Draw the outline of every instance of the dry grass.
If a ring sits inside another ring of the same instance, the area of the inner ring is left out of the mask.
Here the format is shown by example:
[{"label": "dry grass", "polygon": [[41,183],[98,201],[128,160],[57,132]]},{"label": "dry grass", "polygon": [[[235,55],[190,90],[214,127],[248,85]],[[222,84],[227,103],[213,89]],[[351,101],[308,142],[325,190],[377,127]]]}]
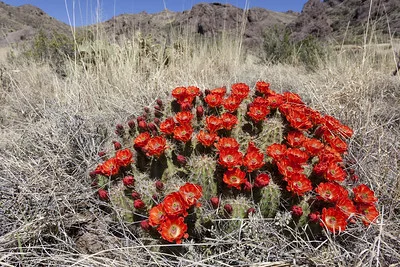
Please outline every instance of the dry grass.
[{"label": "dry grass", "polygon": [[[7,266],[53,265],[60,266],[221,266],[239,265],[246,266],[258,263],[276,262],[276,266],[298,265],[357,266],[387,266],[400,262],[400,155],[399,151],[400,121],[400,78],[389,76],[394,67],[393,56],[377,56],[376,48],[369,48],[363,61],[363,53],[334,53],[316,72],[310,73],[302,68],[284,65],[257,65],[251,58],[240,54],[239,43],[228,40],[194,44],[190,39],[183,39],[185,49],[171,53],[169,65],[161,64],[163,50],[151,57],[142,57],[135,42],[120,46],[110,46],[111,55],[106,62],[101,62],[91,69],[83,69],[71,60],[67,78],[59,78],[47,65],[24,64],[16,66],[10,63],[6,65],[0,90],[0,128],[0,264]],[[130,115],[138,115],[144,106],[151,105],[157,97],[165,98],[174,87],[185,85],[196,85],[202,89],[242,82],[252,85],[259,79],[269,81],[277,92],[289,90],[299,93],[308,104],[325,113],[333,115],[355,129],[355,136],[350,141],[350,158],[355,160],[354,168],[359,172],[361,181],[371,186],[379,197],[379,209],[382,214],[378,222],[367,229],[358,224],[351,226],[347,232],[339,236],[328,235],[317,240],[287,226],[283,215],[273,220],[256,217],[242,221],[242,226],[234,233],[215,232],[215,236],[198,245],[189,241],[180,246],[151,245],[149,240],[135,238],[135,228],[121,221],[114,222],[105,210],[114,208],[101,208],[92,191],[87,173],[98,163],[97,152],[114,137],[112,130],[116,122],[125,122]]]}]

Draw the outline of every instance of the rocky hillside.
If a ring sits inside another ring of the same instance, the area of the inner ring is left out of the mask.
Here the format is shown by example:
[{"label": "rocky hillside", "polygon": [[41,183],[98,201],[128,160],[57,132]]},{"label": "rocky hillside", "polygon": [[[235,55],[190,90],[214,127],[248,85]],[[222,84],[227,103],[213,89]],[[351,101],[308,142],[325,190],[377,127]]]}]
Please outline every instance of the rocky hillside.
[{"label": "rocky hillside", "polygon": [[69,26],[50,16],[40,9],[31,5],[24,5],[16,7],[6,4],[0,1],[0,47],[30,39],[41,29],[49,33],[56,31],[56,32],[69,34],[70,30]]},{"label": "rocky hillside", "polygon": [[289,25],[293,33],[293,37],[297,39],[302,39],[311,34],[320,38],[335,38],[339,40],[355,41],[359,37],[363,35],[368,21],[371,23],[369,29],[380,33],[389,34],[388,22],[390,27],[390,32],[395,35],[400,36],[400,0],[376,0],[372,1],[364,0],[322,0],[309,0],[304,6],[303,10],[296,20]]},{"label": "rocky hillside", "polygon": [[144,12],[137,14],[126,14],[117,16],[103,23],[104,28],[106,33],[113,33],[117,40],[123,36],[129,36],[135,33],[139,32],[157,37],[163,37],[167,39],[173,34],[178,34],[182,33],[191,35],[196,34],[202,35],[208,37],[214,36],[224,30],[237,36],[243,36],[245,44],[252,46],[257,46],[262,44],[262,40],[265,30],[269,27],[277,25],[283,27],[295,20],[298,14],[293,12],[282,13],[270,11],[262,8],[252,8],[246,11],[231,5],[215,3],[209,4],[202,3],[196,5],[190,10],[179,12],[164,11],[156,14],[149,14]]}]

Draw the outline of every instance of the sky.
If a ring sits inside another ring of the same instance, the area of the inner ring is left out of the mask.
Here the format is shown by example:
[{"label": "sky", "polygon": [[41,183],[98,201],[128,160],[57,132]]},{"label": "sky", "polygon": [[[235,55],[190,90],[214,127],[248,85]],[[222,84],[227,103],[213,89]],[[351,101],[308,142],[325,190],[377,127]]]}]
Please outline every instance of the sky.
[{"label": "sky", "polygon": [[107,20],[117,15],[127,13],[138,13],[144,11],[148,13],[158,13],[166,8],[172,11],[182,11],[187,10],[197,3],[206,2],[210,3],[214,2],[227,3],[241,8],[250,7],[260,7],[275,11],[283,12],[291,10],[300,12],[303,6],[307,0],[216,0],[209,1],[205,0],[0,0],[10,5],[15,6],[26,4],[30,4],[38,7],[51,16],[63,22],[77,26],[86,25]]}]

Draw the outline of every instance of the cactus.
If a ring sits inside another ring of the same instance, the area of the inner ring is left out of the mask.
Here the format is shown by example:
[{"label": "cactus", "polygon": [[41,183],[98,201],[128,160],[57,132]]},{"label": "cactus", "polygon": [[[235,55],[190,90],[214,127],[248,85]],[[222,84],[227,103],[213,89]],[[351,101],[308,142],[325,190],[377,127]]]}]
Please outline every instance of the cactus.
[{"label": "cactus", "polygon": [[262,188],[260,194],[260,199],[258,204],[262,213],[263,217],[270,218],[274,217],[280,205],[281,189],[277,185],[272,182],[267,186]]},{"label": "cactus", "polygon": [[189,182],[196,183],[202,185],[203,189],[203,198],[207,200],[214,196],[218,195],[218,185],[216,179],[215,180],[216,163],[215,159],[205,155],[200,156],[194,156],[188,163],[187,169],[189,170]]}]

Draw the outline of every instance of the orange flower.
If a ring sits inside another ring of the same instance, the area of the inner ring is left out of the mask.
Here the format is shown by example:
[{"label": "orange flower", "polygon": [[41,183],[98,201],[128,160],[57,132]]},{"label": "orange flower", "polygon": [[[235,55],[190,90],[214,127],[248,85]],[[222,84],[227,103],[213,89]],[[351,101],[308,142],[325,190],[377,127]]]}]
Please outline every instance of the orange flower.
[{"label": "orange flower", "polygon": [[334,202],[338,201],[341,196],[341,193],[339,189],[337,184],[330,182],[326,182],[328,183],[320,183],[315,189],[315,191],[318,195],[317,199],[323,200],[329,202]]},{"label": "orange flower", "polygon": [[288,148],[285,153],[285,155],[290,162],[294,165],[300,166],[306,164],[307,160],[308,162],[309,155],[305,152],[297,148]]},{"label": "orange flower", "polygon": [[161,136],[158,136],[151,138],[146,145],[146,149],[148,157],[149,156],[154,156],[158,157],[163,154],[167,147],[165,138]]},{"label": "orange flower", "polygon": [[163,220],[166,214],[163,208],[163,206],[162,204],[158,204],[158,205],[153,207],[149,212],[149,224],[152,226],[158,226]]},{"label": "orange flower", "polygon": [[340,137],[335,136],[332,138],[330,138],[327,140],[328,144],[338,152],[342,154],[347,151],[348,147],[346,142],[341,139]]},{"label": "orange flower", "polygon": [[313,126],[311,122],[305,114],[294,109],[292,109],[289,115],[290,116],[286,116],[287,121],[289,122],[290,126],[298,130],[307,130],[311,128]]},{"label": "orange flower", "polygon": [[264,164],[263,160],[264,158],[264,154],[260,152],[260,150],[256,147],[255,146],[253,142],[250,142],[248,146],[247,152],[243,160],[243,165],[247,168],[247,172],[251,172],[255,170],[260,169]]},{"label": "orange flower", "polygon": [[286,149],[287,149],[286,145],[282,144],[275,143],[271,145],[266,149],[266,151],[267,155],[271,157],[276,161],[277,161],[283,158],[285,154]]},{"label": "orange flower", "polygon": [[141,133],[135,138],[134,142],[134,146],[138,148],[142,148],[146,146],[147,143],[150,139],[151,138],[150,133],[146,132],[142,133]]},{"label": "orange flower", "polygon": [[198,87],[194,86],[188,86],[186,90],[186,91],[188,95],[188,96],[193,98],[200,95],[200,89]]},{"label": "orange flower", "polygon": [[338,232],[339,233],[345,230],[347,225],[346,219],[347,221],[347,219],[346,215],[337,208],[323,208],[322,213],[320,225],[323,227],[325,226],[330,232],[334,233]]},{"label": "orange flower", "polygon": [[170,216],[177,216],[181,215],[186,216],[187,214],[187,210],[186,212],[187,207],[180,193],[178,192],[173,192],[166,196],[163,201],[163,208],[166,214]]},{"label": "orange flower", "polygon": [[254,122],[258,122],[264,120],[266,117],[270,112],[270,111],[266,106],[256,105],[252,105],[247,113],[247,114]]},{"label": "orange flower", "polygon": [[187,183],[179,188],[179,192],[185,203],[188,207],[195,205],[198,200],[202,195],[202,188],[200,185],[189,183]]},{"label": "orange flower", "polygon": [[100,171],[103,175],[108,176],[112,176],[118,174],[119,170],[118,160],[115,158],[110,158],[102,164],[100,166]]},{"label": "orange flower", "polygon": [[177,120],[180,125],[191,124],[191,122],[193,118],[193,114],[189,111],[180,111],[182,112],[178,112],[175,116],[176,121]]},{"label": "orange flower", "polygon": [[232,88],[231,93],[231,94],[236,96],[237,97],[242,100],[246,98],[248,95],[250,91],[250,90],[249,86],[244,83],[235,83],[237,84],[233,84],[231,88]]},{"label": "orange flower", "polygon": [[303,142],[304,142],[308,139],[307,138],[302,132],[294,130],[289,132],[286,137],[286,140],[288,144],[289,145],[294,148],[294,147],[298,147],[302,146]]},{"label": "orange flower", "polygon": [[213,115],[206,117],[206,128],[212,133],[213,133],[223,128],[223,124],[222,119]]},{"label": "orange flower", "polygon": [[246,178],[245,177],[246,173],[242,171],[238,168],[234,168],[234,169],[226,171],[223,176],[223,180],[225,184],[229,187],[234,187],[239,190],[241,189],[241,185],[246,182]]},{"label": "orange flower", "polygon": [[362,203],[358,205],[357,208],[359,212],[362,216],[361,218],[363,222],[364,225],[367,226],[371,223],[375,222],[375,221],[379,215],[379,211],[377,209],[374,204],[366,204]]},{"label": "orange flower", "polygon": [[290,176],[292,177],[288,177],[288,184],[286,188],[289,192],[293,192],[295,194],[299,196],[301,196],[308,192],[312,190],[312,185],[310,180],[303,174],[298,174],[294,175]]},{"label": "orange flower", "polygon": [[302,168],[298,165],[291,162],[286,159],[282,159],[278,161],[276,161],[276,165],[278,166],[278,169],[281,174],[286,177],[290,177],[294,175],[304,174],[303,173],[303,168]]},{"label": "orange flower", "polygon": [[219,154],[219,159],[218,163],[222,166],[228,168],[228,170],[230,170],[237,166],[239,166],[242,164],[242,160],[243,156],[242,153],[236,150],[229,149],[229,150],[223,149],[225,150],[221,150]]},{"label": "orange flower", "polygon": [[119,150],[116,152],[116,156],[115,157],[117,160],[119,166],[123,166],[125,167],[129,165],[129,164],[133,162],[132,158],[133,156],[132,152],[127,148],[128,149]]},{"label": "orange flower", "polygon": [[221,106],[223,101],[222,96],[219,94],[218,94],[211,93],[207,95],[204,100],[205,100],[209,107],[213,107],[212,108]]},{"label": "orange flower", "polygon": [[231,130],[237,123],[238,121],[237,117],[229,113],[225,113],[220,116],[220,117],[222,121],[223,128],[227,130]]},{"label": "orange flower", "polygon": [[217,135],[214,133],[209,133],[202,130],[201,129],[197,135],[197,139],[203,146],[208,147],[212,145],[216,140],[217,139]]},{"label": "orange flower", "polygon": [[326,180],[331,181],[341,182],[344,181],[347,175],[346,171],[342,168],[336,163],[334,162],[330,162],[327,169],[325,172],[324,176]]},{"label": "orange flower", "polygon": [[175,123],[173,118],[169,117],[170,118],[166,118],[160,125],[160,131],[165,134],[172,134],[174,130],[175,126]]},{"label": "orange flower", "polygon": [[338,130],[339,134],[343,136],[345,138],[349,138],[353,135],[354,131],[349,127],[345,125],[340,125]]},{"label": "orange flower", "polygon": [[235,139],[231,137],[222,137],[224,138],[220,138],[216,144],[215,143],[215,147],[220,151],[225,150],[238,150],[239,148],[239,144],[236,139]]},{"label": "orange flower", "polygon": [[368,185],[362,184],[358,186],[354,188],[353,187],[354,197],[354,201],[358,203],[368,204],[372,204],[376,202],[377,200],[377,199],[374,194],[374,192],[367,186]]},{"label": "orange flower", "polygon": [[167,241],[172,242],[176,242],[177,244],[181,244],[182,242],[181,238],[186,238],[188,237],[187,230],[187,226],[184,222],[184,218],[182,217],[173,218],[167,217],[161,224],[158,230],[160,233],[162,238]]},{"label": "orange flower", "polygon": [[181,141],[185,143],[192,139],[191,138],[193,133],[193,128],[190,126],[192,125],[181,125],[183,126],[179,126],[174,129],[174,139]]},{"label": "orange flower", "polygon": [[232,95],[227,98],[223,100],[223,107],[230,112],[232,112],[236,111],[239,107],[241,103],[241,99],[235,96],[236,95]]}]

